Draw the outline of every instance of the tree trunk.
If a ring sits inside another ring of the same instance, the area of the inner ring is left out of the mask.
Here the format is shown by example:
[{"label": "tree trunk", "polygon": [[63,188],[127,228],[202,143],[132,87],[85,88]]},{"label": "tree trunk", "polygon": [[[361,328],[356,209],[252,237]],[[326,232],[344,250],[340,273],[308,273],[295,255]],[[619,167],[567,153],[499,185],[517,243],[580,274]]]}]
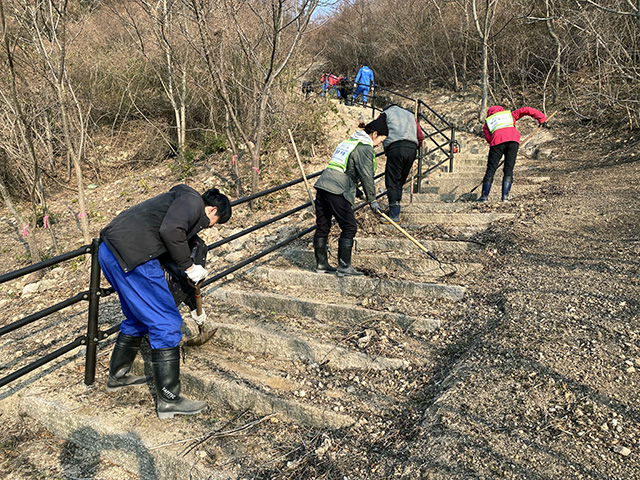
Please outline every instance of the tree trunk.
[{"label": "tree trunk", "polygon": [[[28,220],[21,215],[16,208],[11,198],[1,177],[0,178],[0,193],[7,207],[18,223],[18,227],[23,229],[22,233],[28,245],[28,252],[30,255],[32,264],[40,261],[42,257],[38,242],[35,236],[36,230],[36,226],[28,223]],[[40,275],[42,275],[42,271],[40,271]]]}]

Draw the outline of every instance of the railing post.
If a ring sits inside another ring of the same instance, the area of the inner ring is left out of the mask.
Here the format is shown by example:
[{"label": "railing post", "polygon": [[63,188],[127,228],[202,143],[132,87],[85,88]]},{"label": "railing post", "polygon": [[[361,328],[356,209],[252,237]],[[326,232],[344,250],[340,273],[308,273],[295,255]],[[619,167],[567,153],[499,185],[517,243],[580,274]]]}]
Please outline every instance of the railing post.
[{"label": "railing post", "polygon": [[371,100],[372,115],[372,119],[376,118],[375,117],[375,86],[374,86],[372,81],[370,79],[369,87],[370,85],[370,90],[369,88]]},{"label": "railing post", "polygon": [[94,238],[92,242],[90,251],[91,255],[91,262],[88,315],[87,337],[86,344],[85,381],[85,385],[92,385],[95,380],[96,366],[97,360],[98,328],[99,299],[100,293],[100,275],[101,271],[99,266],[98,253],[100,242],[99,238]]},{"label": "railing post", "polygon": [[454,156],[455,134],[455,130],[453,126],[451,128],[451,139],[449,157],[449,172],[453,174],[454,162]]},{"label": "railing post", "polygon": [[[417,179],[417,183],[412,190],[419,194],[421,193],[423,164],[422,145],[420,145],[418,151]],[[419,126],[419,121],[421,113],[421,105],[419,101],[416,101],[417,104],[416,109],[416,118]]]}]

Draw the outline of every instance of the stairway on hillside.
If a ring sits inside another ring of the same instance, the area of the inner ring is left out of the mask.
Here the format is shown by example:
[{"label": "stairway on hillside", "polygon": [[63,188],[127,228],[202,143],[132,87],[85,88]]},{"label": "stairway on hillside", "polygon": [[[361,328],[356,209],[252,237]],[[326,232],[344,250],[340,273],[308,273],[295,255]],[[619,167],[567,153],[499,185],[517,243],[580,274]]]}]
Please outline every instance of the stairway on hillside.
[{"label": "stairway on hillside", "polygon": [[[333,431],[370,440],[383,436],[390,416],[406,415],[419,390],[433,381],[440,353],[438,341],[440,327],[456,314],[456,304],[465,297],[465,276],[482,268],[484,251],[472,237],[492,222],[512,219],[515,215],[494,203],[483,204],[461,201],[483,176],[486,148],[476,139],[461,134],[462,152],[457,155],[453,174],[441,170],[424,179],[424,194],[404,194],[401,225],[425,243],[441,261],[456,264],[457,274],[446,277],[438,264],[392,226],[376,223],[368,209],[358,214],[361,224],[352,263],[367,274],[362,277],[343,277],[315,273],[311,239],[304,238],[226,281],[206,288],[203,295],[211,327],[219,328],[211,343],[186,350],[182,371],[183,393],[208,402],[211,408],[204,415],[161,421],[155,417],[152,397],[147,387],[109,394],[104,390],[111,347],[101,352],[99,372],[95,387],[87,389],[79,383],[69,386],[61,397],[53,378],[45,377],[23,395],[20,408],[50,431],[94,451],[104,459],[143,478],[251,478],[257,472],[289,462],[292,469],[306,454],[322,459],[326,454],[338,465],[343,454],[331,440]],[[523,195],[544,180],[520,162],[512,196]],[[335,265],[336,237],[331,237],[330,250]],[[136,370],[148,372],[148,363],[137,362]],[[68,366],[71,372],[81,368],[81,360]]]}]

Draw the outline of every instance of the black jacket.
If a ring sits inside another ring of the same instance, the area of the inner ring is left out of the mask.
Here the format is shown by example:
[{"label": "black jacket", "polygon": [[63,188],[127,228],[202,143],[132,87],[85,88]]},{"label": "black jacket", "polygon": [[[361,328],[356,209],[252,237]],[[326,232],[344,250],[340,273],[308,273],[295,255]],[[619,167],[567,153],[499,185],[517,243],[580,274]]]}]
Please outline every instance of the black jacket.
[{"label": "black jacket", "polygon": [[200,194],[188,185],[176,185],[168,192],[159,195],[134,206],[121,213],[100,232],[100,237],[107,245],[117,259],[124,272],[128,272],[145,262],[167,253],[180,269],[184,270],[192,265],[188,240],[204,228],[208,227],[210,222],[205,212],[205,204]]}]

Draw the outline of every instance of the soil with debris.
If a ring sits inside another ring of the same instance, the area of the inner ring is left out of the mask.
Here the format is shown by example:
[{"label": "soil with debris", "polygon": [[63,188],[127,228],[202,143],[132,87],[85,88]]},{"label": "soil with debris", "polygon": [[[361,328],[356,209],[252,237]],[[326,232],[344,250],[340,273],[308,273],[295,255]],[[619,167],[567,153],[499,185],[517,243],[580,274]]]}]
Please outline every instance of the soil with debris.
[{"label": "soil with debris", "polygon": [[[388,402],[364,422],[335,432],[263,421],[246,433],[258,447],[262,439],[271,438],[270,449],[263,452],[264,464],[246,463],[239,478],[254,479],[520,479],[640,479],[640,406],[637,399],[640,365],[640,184],[639,139],[558,121],[554,125],[556,138],[549,146],[554,154],[541,159],[540,173],[552,179],[537,192],[505,204],[490,204],[481,208],[516,213],[516,219],[497,222],[473,239],[484,247],[472,260],[483,263],[482,270],[465,275],[466,297],[459,303],[428,301],[413,306],[441,319],[442,326],[432,334],[416,334],[402,346],[392,328],[378,328],[371,335],[385,336],[388,342],[372,341],[372,353],[395,356],[403,349],[411,356],[411,341],[429,340],[433,346],[421,367],[394,372],[373,372],[334,380],[360,388],[365,384],[388,395]],[[5,412],[0,419],[0,477],[13,479],[76,478],[137,478],[114,465],[103,465],[99,475],[86,469],[88,453],[45,432],[30,420]],[[109,208],[94,218],[96,230],[128,202],[121,192],[141,188],[148,197],[165,189],[176,181],[161,166],[153,173],[123,180],[95,192]],[[15,319],[27,305],[32,309],[33,297],[23,296],[20,284],[2,285],[3,318]],[[20,247],[17,225],[0,231],[4,249],[0,272],[13,270]],[[87,284],[80,267],[76,276],[51,274],[50,297],[65,299],[77,284]],[[313,365],[298,365],[290,374],[301,379],[334,375]],[[404,298],[368,299],[374,308],[407,311]],[[63,252],[79,245],[77,229],[64,234]],[[203,419],[228,425],[246,425],[255,418]],[[242,212],[234,228],[254,223],[260,215]],[[445,233],[428,230],[415,233],[422,239],[446,238]],[[346,347],[365,338],[343,335],[338,340]],[[222,226],[207,242],[233,233]],[[2,372],[20,367],[4,357]],[[81,319],[71,319],[69,326],[81,329]],[[299,198],[285,199],[293,204],[306,197],[302,190]],[[3,223],[10,224],[9,214],[3,212]],[[213,461],[224,452],[209,452]],[[203,179],[210,167],[200,166]],[[377,227],[364,223],[363,232]]]}]

